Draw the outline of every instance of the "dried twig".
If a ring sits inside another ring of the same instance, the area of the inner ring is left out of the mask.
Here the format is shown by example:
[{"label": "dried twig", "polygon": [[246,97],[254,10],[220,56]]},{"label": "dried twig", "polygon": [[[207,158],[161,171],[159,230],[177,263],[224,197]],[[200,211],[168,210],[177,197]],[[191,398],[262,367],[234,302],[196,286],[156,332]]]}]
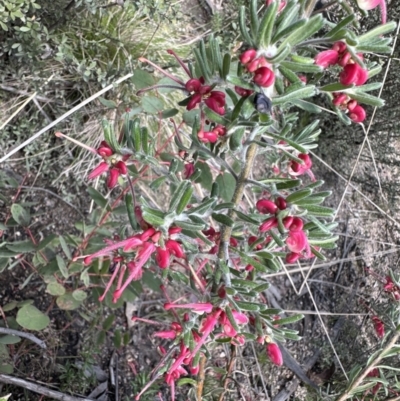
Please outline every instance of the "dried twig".
[{"label": "dried twig", "polygon": [[22,337],[28,339],[33,342],[40,346],[43,350],[47,348],[45,342],[39,339],[33,335],[29,333],[22,332],[20,331],[7,328],[4,328],[0,327],[0,334],[4,334]]},{"label": "dried twig", "polygon": [[43,395],[57,400],[66,401],[93,401],[88,398],[81,398],[68,395],[36,384],[22,379],[7,375],[0,374],[0,382],[7,384],[15,385]]}]

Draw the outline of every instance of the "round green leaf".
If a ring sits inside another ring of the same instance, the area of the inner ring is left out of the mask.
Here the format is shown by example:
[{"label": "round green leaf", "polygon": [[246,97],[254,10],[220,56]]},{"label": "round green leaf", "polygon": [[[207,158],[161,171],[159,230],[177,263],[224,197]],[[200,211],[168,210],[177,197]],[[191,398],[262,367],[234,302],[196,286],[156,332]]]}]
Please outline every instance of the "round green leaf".
[{"label": "round green leaf", "polygon": [[11,210],[12,216],[17,223],[24,227],[28,226],[30,222],[30,215],[29,211],[25,209],[21,206],[18,204],[13,204],[11,208]]},{"label": "round green leaf", "polygon": [[0,338],[0,343],[3,344],[7,344],[5,345],[18,343],[22,340],[21,339],[19,336],[13,335],[1,335]]},{"label": "round green leaf", "polygon": [[58,297],[56,300],[57,305],[61,308],[59,309],[68,310],[72,310],[76,309],[81,305],[81,301],[79,301],[73,297],[72,293],[67,293]]},{"label": "round green leaf", "polygon": [[65,294],[65,288],[60,284],[56,282],[52,282],[54,283],[50,283],[47,285],[46,292],[54,296],[60,296]]},{"label": "round green leaf", "polygon": [[145,96],[147,97],[143,97],[141,101],[142,105],[144,111],[151,114],[156,114],[163,109],[164,106],[162,101],[156,97],[152,96]]},{"label": "round green leaf", "polygon": [[42,330],[49,325],[50,321],[49,317],[43,313],[33,305],[25,305],[18,311],[16,319],[18,324],[24,328],[30,330]]},{"label": "round green leaf", "polygon": [[80,302],[84,301],[87,297],[87,294],[82,290],[78,290],[80,289],[73,291],[72,295],[74,299]]}]

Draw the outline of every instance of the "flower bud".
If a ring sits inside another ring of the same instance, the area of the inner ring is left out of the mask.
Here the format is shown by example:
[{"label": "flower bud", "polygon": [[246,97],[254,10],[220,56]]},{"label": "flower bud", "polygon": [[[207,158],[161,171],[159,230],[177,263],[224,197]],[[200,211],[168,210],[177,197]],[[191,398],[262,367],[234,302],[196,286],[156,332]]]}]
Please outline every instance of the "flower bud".
[{"label": "flower bud", "polygon": [[185,85],[186,90],[189,92],[198,92],[201,86],[201,83],[199,79],[197,79],[193,78],[193,79],[188,80]]},{"label": "flower bud", "polygon": [[259,230],[261,232],[265,232],[270,230],[278,226],[278,219],[275,217],[271,217],[265,221],[260,225]]},{"label": "flower bud", "polygon": [[349,118],[353,121],[357,123],[360,123],[364,121],[366,117],[366,113],[364,108],[362,106],[358,105],[351,110],[349,114]]},{"label": "flower bud", "polygon": [[239,58],[241,63],[245,65],[246,64],[252,61],[253,61],[256,56],[257,53],[255,49],[249,49],[241,54]]},{"label": "flower bud", "polygon": [[285,198],[284,198],[280,196],[276,198],[275,203],[280,210],[285,210],[287,206],[287,202],[286,202]]},{"label": "flower bud", "polygon": [[269,200],[265,199],[261,199],[256,203],[256,207],[259,212],[263,214],[274,214],[277,212],[278,208],[278,206],[273,202]]},{"label": "flower bud", "polygon": [[170,263],[170,255],[169,251],[160,247],[157,247],[156,254],[156,262],[158,266],[162,269],[164,269],[168,267]]},{"label": "flower bud", "polygon": [[118,179],[118,178],[120,174],[119,170],[115,168],[111,168],[109,171],[109,175],[108,177],[107,184],[106,184],[109,189],[111,189],[115,187],[117,183]]},{"label": "flower bud", "polygon": [[274,82],[275,78],[275,76],[272,70],[267,67],[259,67],[255,72],[254,78],[253,79],[255,84],[256,84],[263,87],[267,87],[271,86]]},{"label": "flower bud", "polygon": [[278,345],[274,343],[269,343],[266,348],[268,357],[269,357],[272,362],[273,363],[278,366],[282,366],[283,364],[283,359],[282,354],[280,350]]}]

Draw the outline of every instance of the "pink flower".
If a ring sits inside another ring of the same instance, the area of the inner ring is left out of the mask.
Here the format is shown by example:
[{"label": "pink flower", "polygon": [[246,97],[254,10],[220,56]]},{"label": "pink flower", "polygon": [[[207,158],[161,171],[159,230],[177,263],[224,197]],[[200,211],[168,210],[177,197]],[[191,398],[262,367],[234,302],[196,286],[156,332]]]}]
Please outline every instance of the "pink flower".
[{"label": "pink flower", "polygon": [[244,52],[243,52],[239,58],[241,63],[245,65],[254,60],[256,56],[257,52],[255,49],[250,49]]},{"label": "pink flower", "polygon": [[169,240],[166,241],[165,245],[169,252],[178,258],[184,258],[185,256],[185,254],[182,248],[181,244],[174,240],[169,239]]},{"label": "pink flower", "polygon": [[356,63],[351,63],[345,65],[340,75],[340,83],[344,85],[348,85],[355,84],[356,86],[363,85],[367,81],[368,77],[368,71],[363,69],[361,66]]},{"label": "pink flower", "polygon": [[304,250],[305,250],[308,245],[308,242],[306,234],[302,231],[289,231],[289,235],[286,241],[287,246],[290,251],[294,253],[300,253]]},{"label": "pink flower", "polygon": [[212,91],[209,97],[204,100],[205,104],[211,109],[218,114],[223,115],[225,114],[225,93],[220,91]]},{"label": "pink flower", "polygon": [[349,113],[349,118],[353,121],[357,123],[360,123],[364,121],[366,117],[366,113],[365,109],[361,106],[360,105],[356,105]]},{"label": "pink flower", "polygon": [[155,245],[149,242],[145,242],[139,250],[136,255],[134,269],[131,270],[128,277],[123,285],[114,292],[113,297],[113,301],[115,304],[121,296],[123,292],[131,282],[137,279],[138,275],[138,271],[142,269],[142,268],[149,259],[155,250]]},{"label": "pink flower", "polygon": [[301,258],[301,254],[293,252],[286,254],[286,256],[285,261],[290,264],[292,264],[294,263]]},{"label": "pink flower", "polygon": [[260,226],[259,229],[260,232],[265,232],[270,230],[278,226],[278,219],[275,217],[271,217],[263,222]]},{"label": "pink flower", "polygon": [[274,214],[277,212],[278,208],[278,206],[273,202],[269,200],[265,199],[261,199],[256,203],[256,207],[259,212],[263,214]]},{"label": "pink flower", "polygon": [[207,132],[207,131],[200,130],[198,133],[198,138],[201,142],[206,143],[213,143],[217,142],[218,138],[218,135],[215,133],[211,131]]},{"label": "pink flower", "polygon": [[161,247],[157,247],[156,252],[156,262],[158,266],[162,269],[169,267],[170,261],[170,252],[166,249],[162,249]]},{"label": "pink flower", "polygon": [[283,364],[283,359],[282,354],[280,350],[278,345],[275,343],[269,343],[266,348],[268,357],[269,357],[274,364],[278,366],[282,366]]},{"label": "pink flower", "polygon": [[275,77],[274,73],[270,68],[266,67],[259,67],[255,72],[254,78],[253,79],[255,84],[256,84],[262,87],[268,87],[272,85],[274,83]]},{"label": "pink flower", "polygon": [[387,19],[387,13],[385,0],[357,0],[357,3],[360,8],[360,9],[368,11],[373,9],[379,6],[381,10],[381,16],[382,24],[385,24]]},{"label": "pink flower", "polygon": [[186,107],[188,111],[193,109],[201,102],[202,96],[200,93],[196,93],[191,96],[189,101]]},{"label": "pink flower", "polygon": [[327,50],[317,54],[314,59],[315,64],[324,68],[337,64],[339,59],[339,55],[338,51],[334,50]]},{"label": "pink flower", "polygon": [[303,162],[302,164],[292,160],[289,165],[289,174],[293,176],[298,176],[307,173],[313,181],[315,178],[311,171],[312,164],[312,160],[308,154],[299,154],[297,157],[304,161]]},{"label": "pink flower", "polygon": [[109,166],[108,163],[104,162],[102,162],[88,175],[88,179],[93,179],[108,171],[109,170]]},{"label": "pink flower", "polygon": [[186,82],[185,87],[188,92],[197,92],[199,91],[202,84],[200,80],[196,78],[191,78],[193,79],[190,79]]},{"label": "pink flower", "polygon": [[289,227],[289,230],[292,231],[301,231],[303,228],[304,224],[302,219],[298,217],[294,216],[292,221]]},{"label": "pink flower", "polygon": [[285,210],[287,208],[287,204],[286,199],[281,196],[280,196],[276,198],[275,203],[280,210]]},{"label": "pink flower", "polygon": [[241,87],[237,86],[235,86],[234,89],[237,94],[243,97],[247,97],[251,95],[254,91],[253,90],[245,89]]},{"label": "pink flower", "polygon": [[201,325],[199,331],[202,335],[203,334],[201,338],[197,339],[197,343],[190,356],[194,357],[200,349],[207,339],[212,331],[213,331],[215,327],[218,322],[219,315],[220,315],[222,311],[221,309],[217,309],[217,310],[207,316],[201,323]]}]

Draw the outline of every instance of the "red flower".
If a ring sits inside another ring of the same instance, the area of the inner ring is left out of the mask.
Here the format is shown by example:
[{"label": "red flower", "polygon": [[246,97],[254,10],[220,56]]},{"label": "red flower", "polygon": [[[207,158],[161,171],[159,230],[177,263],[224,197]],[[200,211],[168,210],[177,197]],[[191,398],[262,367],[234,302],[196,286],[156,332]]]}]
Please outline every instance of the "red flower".
[{"label": "red flower", "polygon": [[278,226],[278,220],[276,217],[272,217],[263,222],[259,228],[260,233],[261,232],[265,232],[270,230]]},{"label": "red flower", "polygon": [[269,343],[266,348],[268,357],[269,357],[274,364],[278,366],[282,366],[283,364],[283,359],[282,354],[280,350],[278,345],[274,343]]},{"label": "red flower", "polygon": [[246,64],[247,64],[255,59],[257,52],[255,49],[250,49],[244,52],[243,52],[239,58],[241,63],[245,65]]},{"label": "red flower", "polygon": [[164,269],[168,267],[170,263],[170,253],[167,249],[163,249],[160,247],[158,247],[156,251],[156,262],[158,266],[162,269]]},{"label": "red flower", "polygon": [[364,121],[366,117],[366,113],[365,109],[361,106],[359,105],[357,105],[350,111],[349,116],[351,120],[357,123],[360,123]]},{"label": "red flower", "polygon": [[302,231],[289,231],[289,235],[286,241],[287,246],[290,251],[294,253],[300,253],[307,248],[308,244],[308,242],[306,234]]},{"label": "red flower", "polygon": [[363,84],[367,81],[368,77],[368,71],[363,69],[361,66],[356,63],[352,63],[344,66],[344,68],[340,76],[340,83],[344,85],[349,85],[354,84],[358,86]]},{"label": "red flower", "polygon": [[275,78],[275,76],[272,70],[267,67],[259,67],[255,72],[254,78],[253,79],[255,84],[256,84],[263,87],[267,87],[271,86],[274,82]]},{"label": "red flower", "polygon": [[269,200],[265,199],[261,199],[256,203],[256,207],[259,212],[263,214],[273,214],[277,212],[278,208],[278,206],[273,202]]},{"label": "red flower", "polygon": [[315,56],[314,60],[315,64],[324,68],[337,64],[339,59],[339,55],[338,51],[334,50],[327,50],[322,52],[321,52]]},{"label": "red flower", "polygon": [[301,254],[293,252],[286,254],[286,256],[285,261],[290,264],[292,264],[296,262],[296,261],[300,259],[301,255]]},{"label": "red flower", "polygon": [[287,202],[286,202],[285,198],[284,198],[280,196],[276,198],[275,203],[280,210],[285,210],[287,206]]},{"label": "red flower", "polygon": [[237,86],[234,87],[236,93],[241,96],[243,97],[247,97],[251,95],[254,91],[249,89],[245,89],[241,87]]},{"label": "red flower", "polygon": [[166,241],[165,245],[169,252],[178,258],[184,258],[185,256],[185,254],[182,248],[181,244],[174,240],[170,239]]}]

